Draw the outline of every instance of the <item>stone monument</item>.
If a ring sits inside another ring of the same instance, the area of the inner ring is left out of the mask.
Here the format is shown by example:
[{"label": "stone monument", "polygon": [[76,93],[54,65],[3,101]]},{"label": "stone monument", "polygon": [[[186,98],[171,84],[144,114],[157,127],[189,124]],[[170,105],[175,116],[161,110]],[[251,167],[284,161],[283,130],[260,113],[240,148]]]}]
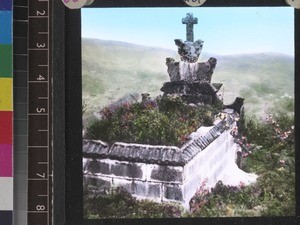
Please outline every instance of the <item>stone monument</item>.
[{"label": "stone monument", "polygon": [[160,90],[166,94],[173,94],[180,95],[186,103],[201,104],[213,104],[217,99],[217,93],[223,84],[217,83],[211,83],[211,78],[217,63],[217,59],[212,57],[206,62],[197,62],[202,50],[204,41],[200,40],[194,41],[194,36],[193,25],[198,23],[198,19],[194,17],[192,13],[187,13],[186,17],[182,19],[182,23],[186,25],[186,41],[179,39],[174,39],[175,43],[178,47],[178,54],[180,55],[181,61],[177,62],[172,58],[167,58],[166,60],[167,70],[170,78],[170,82],[166,82]]},{"label": "stone monument", "polygon": [[[83,177],[84,187],[93,193],[101,194],[106,193],[113,187],[122,186],[131,194],[139,199],[148,199],[159,202],[179,202],[188,210],[190,201],[205,179],[207,180],[206,187],[211,189],[218,181],[222,181],[225,185],[237,186],[243,183],[247,185],[255,182],[258,177],[254,174],[248,174],[238,168],[235,161],[239,147],[230,131],[237,126],[238,116],[242,110],[244,98],[237,98],[232,104],[224,106],[224,110],[221,111],[222,118],[216,118],[213,125],[209,127],[202,126],[196,131],[190,134],[188,139],[182,147],[171,146],[116,142],[111,145],[100,140],[83,139]],[[217,93],[223,84],[210,82],[217,62],[216,58],[211,58],[206,62],[197,62],[203,46],[203,40],[194,41],[193,26],[199,21],[189,13],[181,22],[186,25],[187,33],[186,42],[176,38],[175,43],[178,47],[178,52],[182,60],[178,62],[171,58],[166,59],[170,81],[165,83],[161,89],[165,96],[170,95],[179,96],[188,104],[207,105],[214,104],[218,98]],[[149,99],[149,94],[143,93],[141,101],[146,103]]]}]

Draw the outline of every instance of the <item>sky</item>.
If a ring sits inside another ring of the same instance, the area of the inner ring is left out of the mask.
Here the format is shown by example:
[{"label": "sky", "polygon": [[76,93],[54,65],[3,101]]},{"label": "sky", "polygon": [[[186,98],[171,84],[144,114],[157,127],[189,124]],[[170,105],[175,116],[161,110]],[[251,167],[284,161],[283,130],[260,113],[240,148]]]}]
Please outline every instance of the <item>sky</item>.
[{"label": "sky", "polygon": [[290,7],[224,7],[220,8],[186,7],[180,8],[85,8],[81,10],[82,14],[82,38],[91,38],[120,41],[149,46],[178,50],[174,43],[174,39],[181,39],[186,40],[186,26],[181,23],[182,18],[186,16],[186,13],[193,13],[193,16],[198,18],[198,24],[194,25],[194,40],[200,39],[204,41],[203,52],[221,55],[246,54],[257,53],[278,53],[290,55],[294,55],[294,9]]}]

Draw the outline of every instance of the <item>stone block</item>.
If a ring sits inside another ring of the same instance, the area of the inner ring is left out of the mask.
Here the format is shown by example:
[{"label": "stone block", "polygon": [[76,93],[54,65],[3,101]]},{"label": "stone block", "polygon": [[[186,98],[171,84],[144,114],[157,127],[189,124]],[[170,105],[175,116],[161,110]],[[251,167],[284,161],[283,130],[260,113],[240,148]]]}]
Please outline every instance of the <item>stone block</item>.
[{"label": "stone block", "polygon": [[205,95],[210,96],[215,96],[219,89],[216,89],[214,85],[210,83],[206,82],[201,82],[199,81],[191,83],[187,81],[173,81],[169,82],[165,82],[160,90],[166,94],[172,94],[176,93],[177,94],[181,94],[189,96],[193,96],[202,95],[204,96],[203,98],[205,99]]},{"label": "stone block", "polygon": [[199,95],[192,95],[186,94],[182,96],[183,101],[187,102],[189,104],[193,103],[194,104],[199,104],[199,103],[207,105],[211,105],[213,102],[213,96],[211,95],[207,95],[203,94]]},{"label": "stone block", "polygon": [[98,174],[99,173],[106,174],[110,174],[110,164],[103,162],[98,160],[99,170]]},{"label": "stone block", "polygon": [[83,167],[83,171],[86,173],[90,173],[95,174],[97,173],[108,174],[110,173],[109,164],[101,161],[101,160],[93,158],[94,159],[87,159]]},{"label": "stone block", "polygon": [[104,193],[110,190],[112,185],[110,179],[104,178],[97,176],[84,176],[83,179],[83,183],[84,187],[85,187],[98,193]]},{"label": "stone block", "polygon": [[159,181],[176,182],[181,182],[182,180],[182,167],[161,166],[160,166],[156,166],[151,172],[150,179]]},{"label": "stone block", "polygon": [[99,173],[100,169],[100,167],[96,159],[88,159],[85,164],[84,166],[84,170],[85,172],[94,174],[95,173]]},{"label": "stone block", "polygon": [[153,198],[160,199],[161,197],[161,184],[159,183],[151,183],[144,181],[132,181],[132,182],[124,184],[123,187],[132,194],[143,198]]},{"label": "stone block", "polygon": [[161,184],[157,183],[153,183],[148,185],[147,197],[160,198],[161,196]]},{"label": "stone block", "polygon": [[188,94],[206,94],[210,95],[214,94],[218,91],[213,84],[206,82],[194,82],[188,85]]},{"label": "stone block", "polygon": [[211,58],[206,62],[202,62],[194,63],[186,62],[180,61],[182,62],[177,62],[172,58],[167,58],[166,60],[166,64],[168,68],[168,73],[171,81],[185,81],[189,82],[200,81],[211,82],[211,78],[218,60],[214,59],[216,58]]},{"label": "stone block", "polygon": [[133,182],[125,184],[124,186],[126,190],[128,190],[131,194],[143,197],[146,197],[147,196],[146,183],[146,182],[137,181],[133,181]]},{"label": "stone block", "polygon": [[111,164],[111,173],[117,176],[120,176],[132,178],[140,178],[140,180],[143,176],[143,172],[140,165],[139,165],[135,163],[128,163],[116,162],[113,164]]},{"label": "stone block", "polygon": [[167,184],[169,185],[164,185],[164,198],[171,200],[182,201],[183,201],[183,189],[180,185],[174,184]]}]

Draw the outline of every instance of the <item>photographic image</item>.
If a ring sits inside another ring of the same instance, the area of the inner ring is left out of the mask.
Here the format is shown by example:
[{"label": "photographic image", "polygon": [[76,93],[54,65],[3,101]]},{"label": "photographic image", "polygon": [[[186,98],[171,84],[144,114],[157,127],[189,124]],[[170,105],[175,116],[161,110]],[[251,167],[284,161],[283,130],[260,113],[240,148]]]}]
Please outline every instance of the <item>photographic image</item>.
[{"label": "photographic image", "polygon": [[165,218],[295,216],[295,150],[294,127],[294,10],[290,7],[232,7],[130,8],[81,8],[82,34],[82,73],[83,203],[84,219],[117,218]]}]

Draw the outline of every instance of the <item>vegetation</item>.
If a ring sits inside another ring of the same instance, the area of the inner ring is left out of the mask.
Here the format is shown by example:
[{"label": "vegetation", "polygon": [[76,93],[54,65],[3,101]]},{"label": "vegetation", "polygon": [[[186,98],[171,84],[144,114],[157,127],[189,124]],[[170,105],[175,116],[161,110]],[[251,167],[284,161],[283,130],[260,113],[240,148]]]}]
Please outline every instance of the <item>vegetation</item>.
[{"label": "vegetation", "polygon": [[87,104],[87,111],[83,118],[84,122],[96,111],[112,102],[114,102],[130,93],[138,93],[147,92],[154,96],[161,94],[160,89],[163,83],[168,80],[167,69],[165,63],[166,57],[176,57],[176,51],[166,49],[150,47],[112,41],[105,41],[93,39],[84,39],[82,43],[82,90],[83,98]]},{"label": "vegetation", "polygon": [[[175,45],[173,50],[152,47],[148,47],[119,42],[90,39],[83,39],[82,48],[82,66],[83,98],[87,104],[87,109],[83,119],[86,126],[86,120],[96,111],[112,102],[116,101],[130,93],[137,93],[148,92],[153,96],[157,96],[161,94],[160,89],[163,83],[169,80],[165,63],[167,57],[178,58],[177,49]],[[285,109],[285,113],[293,113],[292,107],[286,107],[287,102],[292,103],[294,98],[294,57],[285,55],[268,53],[264,54],[255,54],[223,56],[203,52],[199,61],[203,62],[207,61],[209,57],[216,57],[218,61],[215,71],[212,78],[212,82],[223,83],[223,87],[220,91],[226,104],[233,102],[236,96],[245,97],[245,109],[248,115],[254,115],[259,118],[263,118],[274,111],[281,108]]]},{"label": "vegetation", "polygon": [[[242,169],[248,172],[253,172],[259,175],[258,181],[253,185],[245,186],[242,182],[239,187],[234,187],[226,186],[220,182],[210,191],[205,187],[205,181],[191,201],[191,211],[190,216],[196,217],[201,216],[274,216],[295,216],[295,148],[293,126],[294,122],[293,118],[285,115],[281,115],[275,118],[268,116],[265,123],[256,122],[252,119],[248,119],[246,123],[246,127],[243,134],[247,137],[248,144],[241,143],[244,147],[249,146],[249,148],[243,150],[248,154],[243,154],[242,161]],[[253,145],[258,147],[253,152]],[[252,141],[251,145],[248,141]]]},{"label": "vegetation", "polygon": [[146,144],[163,145],[171,145],[180,146],[186,141],[188,136],[202,125],[207,126],[211,126],[213,123],[214,114],[218,112],[222,106],[221,102],[216,103],[214,106],[191,106],[184,103],[180,97],[171,97],[159,97],[155,99],[146,99],[141,102],[116,102],[102,109],[99,114],[101,118],[93,121],[90,124],[87,128],[86,137],[90,139],[99,139],[111,143],[118,141]]},{"label": "vegetation", "polygon": [[[295,146],[293,125],[294,99],[294,57],[276,54],[255,54],[239,56],[216,56],[218,63],[213,76],[213,82],[223,83],[223,87],[220,92],[227,105],[232,102],[236,96],[245,97],[245,111],[254,118],[241,118],[239,127],[232,131],[233,136],[242,149],[239,165],[244,171],[256,173],[259,177],[257,183],[246,187],[242,182],[239,187],[229,187],[220,182],[210,191],[204,181],[190,203],[190,212],[184,211],[180,206],[173,204],[160,204],[149,201],[138,201],[122,188],[114,188],[108,193],[102,194],[85,190],[84,197],[84,212],[86,218],[120,218],[193,217],[254,216],[295,216]],[[156,97],[163,83],[169,79],[166,72],[165,57],[176,57],[176,51],[152,48],[122,43],[83,39],[83,83],[84,115],[83,122],[87,129],[87,138],[100,139],[108,142],[121,141],[155,144],[181,145],[186,139],[188,135],[201,125],[211,125],[214,112],[221,106],[209,107],[189,107],[185,105],[177,98],[160,98],[139,102],[136,94],[145,91]],[[92,116],[92,112],[98,111],[99,105],[102,109],[99,114],[102,118],[89,120]],[[123,97],[132,92],[132,98]],[[269,116],[270,112],[277,115]],[[201,61],[206,60],[204,55]]]},{"label": "vegetation", "polygon": [[108,194],[98,194],[92,193],[86,189],[84,195],[84,217],[89,219],[112,218],[176,218],[180,217],[183,210],[183,208],[177,204],[167,203],[157,203],[152,201],[146,200],[141,200],[139,201],[135,198],[130,195],[125,189],[121,187],[112,188]]},{"label": "vegetation", "polygon": [[85,217],[90,218],[120,218],[125,217],[129,218],[182,217],[219,217],[248,216],[295,216],[295,147],[294,145],[293,118],[285,115],[281,115],[275,118],[268,116],[265,123],[258,122],[252,119],[247,119],[243,135],[247,135],[247,142],[252,141],[251,145],[260,146],[254,151],[248,151],[249,154],[243,156],[243,169],[249,172],[254,172],[259,175],[257,183],[246,187],[242,182],[238,187],[225,186],[222,182],[218,182],[214,188],[210,190],[206,187],[206,181],[204,181],[190,202],[190,212],[186,212],[183,208],[175,204],[160,204],[146,200],[142,201],[138,201],[122,188],[113,189],[109,194],[104,195],[86,191],[84,195],[84,209]]}]

